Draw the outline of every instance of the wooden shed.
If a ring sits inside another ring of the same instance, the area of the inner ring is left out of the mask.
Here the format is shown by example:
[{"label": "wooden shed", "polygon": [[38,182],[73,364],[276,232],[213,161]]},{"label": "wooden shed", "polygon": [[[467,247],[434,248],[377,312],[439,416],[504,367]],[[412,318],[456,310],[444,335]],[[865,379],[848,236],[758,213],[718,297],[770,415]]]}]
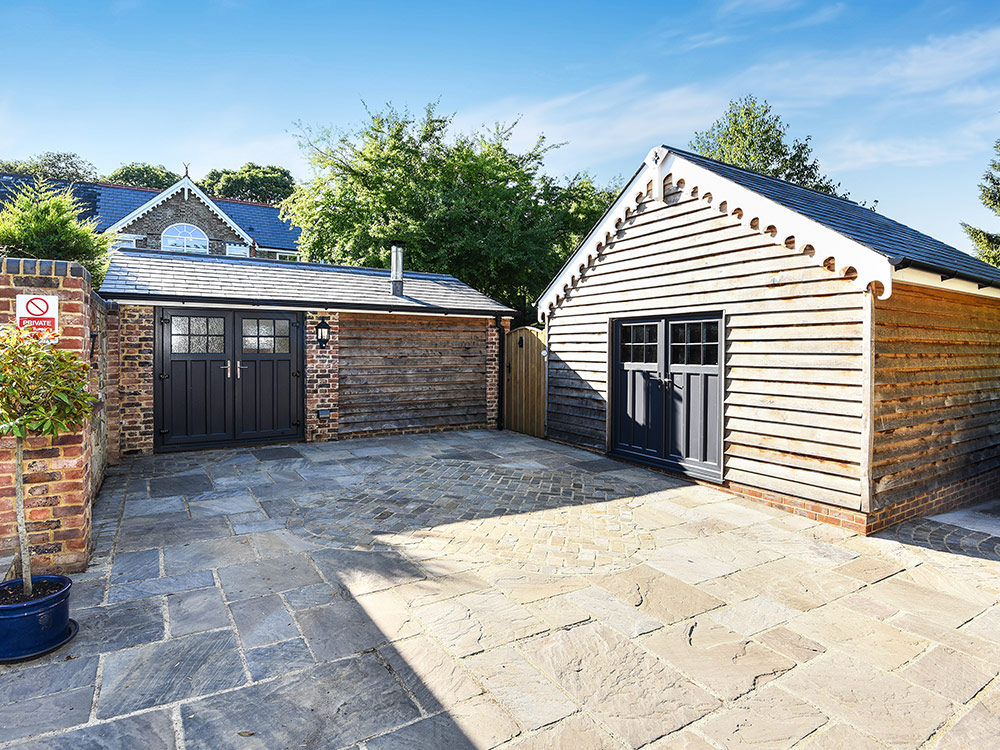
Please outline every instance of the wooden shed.
[{"label": "wooden shed", "polygon": [[992,498],[1000,459],[1000,270],[857,204],[665,146],[652,149],[634,177],[538,300],[538,313],[547,330],[546,436],[714,483],[776,507],[868,533],[908,518]]}]

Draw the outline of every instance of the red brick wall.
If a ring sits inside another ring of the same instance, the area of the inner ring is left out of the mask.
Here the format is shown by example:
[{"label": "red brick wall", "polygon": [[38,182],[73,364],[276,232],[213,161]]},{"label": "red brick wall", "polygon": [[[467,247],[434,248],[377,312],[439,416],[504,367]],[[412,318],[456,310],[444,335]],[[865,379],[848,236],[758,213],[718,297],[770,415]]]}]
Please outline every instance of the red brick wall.
[{"label": "red brick wall", "polygon": [[153,357],[155,316],[153,306],[122,304],[119,313],[119,378],[120,404],[119,411],[121,456],[152,453],[154,428],[153,421]]},{"label": "red brick wall", "polygon": [[[107,462],[115,457],[100,446],[94,451],[91,434],[101,438],[109,410],[114,410],[117,396],[108,374],[108,363],[99,336],[91,359],[90,332],[94,330],[106,337],[109,324],[108,306],[91,292],[89,275],[79,264],[7,258],[0,269],[0,324],[13,321],[15,296],[26,292],[59,296],[59,348],[75,351],[92,362],[93,374],[91,389],[99,398],[94,414],[77,432],[56,437],[30,437],[25,447],[24,466],[28,530],[36,572],[76,572],[86,568],[91,542],[91,503],[101,483]],[[15,440],[9,437],[0,439],[0,550],[11,550],[16,545],[13,506],[15,465],[13,459]]]},{"label": "red brick wall", "polygon": [[[305,412],[306,440],[312,442],[333,440],[337,438],[339,426],[339,314],[320,311],[312,311],[305,314]],[[324,318],[330,327],[329,343],[325,349],[318,348],[316,326]],[[321,410],[330,410],[329,419],[320,419],[317,413]]]}]

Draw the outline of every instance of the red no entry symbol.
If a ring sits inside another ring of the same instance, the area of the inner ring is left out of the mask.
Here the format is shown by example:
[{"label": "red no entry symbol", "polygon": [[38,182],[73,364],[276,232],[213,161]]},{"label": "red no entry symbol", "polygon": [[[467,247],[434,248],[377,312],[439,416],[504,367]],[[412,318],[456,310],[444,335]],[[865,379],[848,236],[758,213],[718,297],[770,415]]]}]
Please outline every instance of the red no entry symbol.
[{"label": "red no entry symbol", "polygon": [[49,309],[49,303],[44,299],[39,297],[35,297],[28,300],[25,305],[25,308],[28,313],[33,316],[45,316]]}]

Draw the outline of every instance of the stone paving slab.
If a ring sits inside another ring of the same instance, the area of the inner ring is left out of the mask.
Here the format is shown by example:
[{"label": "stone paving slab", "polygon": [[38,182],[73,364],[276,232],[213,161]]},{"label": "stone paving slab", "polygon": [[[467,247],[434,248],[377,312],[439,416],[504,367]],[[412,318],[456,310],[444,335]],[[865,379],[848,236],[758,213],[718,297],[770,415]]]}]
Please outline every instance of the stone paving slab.
[{"label": "stone paving slab", "polygon": [[111,472],[94,508],[94,552],[89,571],[74,578],[73,611],[82,632],[66,647],[29,664],[0,666],[0,747],[171,748],[177,738],[188,748],[521,748],[773,748],[987,747],[1000,732],[1000,567],[977,537],[919,526],[907,533],[926,536],[919,545],[894,532],[866,538],[669,477],[514,433],[472,431],[247,449],[229,449],[134,458]]}]

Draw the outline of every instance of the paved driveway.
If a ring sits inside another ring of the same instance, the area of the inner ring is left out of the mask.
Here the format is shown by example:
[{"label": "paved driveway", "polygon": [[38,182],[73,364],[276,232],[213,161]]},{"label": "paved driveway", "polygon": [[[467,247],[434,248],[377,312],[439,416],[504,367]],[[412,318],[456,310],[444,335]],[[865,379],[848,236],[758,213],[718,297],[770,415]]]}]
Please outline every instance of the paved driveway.
[{"label": "paved driveway", "polygon": [[510,433],[466,432],[131,459],[109,478],[94,511],[98,547],[91,570],[75,579],[73,603],[82,632],[69,646],[34,663],[0,668],[0,746],[43,748],[407,748],[728,748],[991,747],[1000,735],[1000,565],[968,549],[964,555],[904,542],[898,533],[869,539],[590,454]]}]

